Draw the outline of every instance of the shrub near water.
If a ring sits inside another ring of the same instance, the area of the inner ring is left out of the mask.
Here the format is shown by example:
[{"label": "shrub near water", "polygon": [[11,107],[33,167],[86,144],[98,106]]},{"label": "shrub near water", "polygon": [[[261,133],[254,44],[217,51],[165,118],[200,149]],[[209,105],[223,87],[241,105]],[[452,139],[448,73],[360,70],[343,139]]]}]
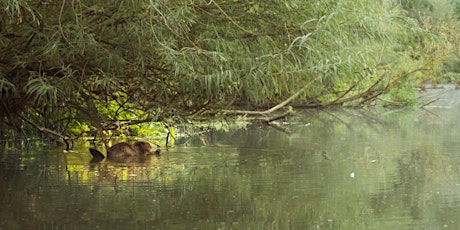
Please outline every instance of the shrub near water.
[{"label": "shrub near water", "polygon": [[[444,77],[443,63],[457,54],[458,33],[456,1],[423,1],[415,3],[411,1],[354,1],[350,0],[294,1],[157,1],[43,1],[33,4],[28,1],[14,0],[1,3],[0,62],[0,73],[2,130],[19,131],[25,126],[54,131],[53,136],[76,136],[84,132],[116,129],[151,121],[164,121],[171,117],[186,118],[199,115],[204,109],[225,107],[234,105],[271,106],[284,100],[302,88],[307,87],[293,103],[297,105],[323,106],[335,104],[348,105],[368,105],[383,95],[390,100],[406,100],[414,98],[409,92],[414,84]],[[86,124],[82,130],[78,133],[79,124]]]}]

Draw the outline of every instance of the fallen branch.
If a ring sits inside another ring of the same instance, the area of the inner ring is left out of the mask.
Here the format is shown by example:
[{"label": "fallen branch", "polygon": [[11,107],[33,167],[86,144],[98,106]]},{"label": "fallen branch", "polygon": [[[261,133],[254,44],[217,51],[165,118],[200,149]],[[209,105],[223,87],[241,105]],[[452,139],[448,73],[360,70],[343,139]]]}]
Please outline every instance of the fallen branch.
[{"label": "fallen branch", "polygon": [[439,100],[441,98],[436,98],[434,99],[429,101],[421,105],[420,108],[424,108],[424,107],[433,103]]},{"label": "fallen branch", "polygon": [[287,105],[288,104],[296,98],[308,88],[313,82],[317,81],[320,77],[317,77],[312,81],[307,84],[299,90],[294,94],[284,101],[269,109],[264,111],[260,111],[242,110],[220,110],[218,111],[224,113],[229,114],[237,114],[256,115],[263,115],[267,114],[272,113]]},{"label": "fallen branch", "polygon": [[62,139],[66,145],[66,151],[69,151],[70,149],[70,145],[67,140],[71,140],[73,143],[73,138],[59,133],[57,132],[41,126],[35,123],[27,118],[23,116],[19,113],[16,113],[18,117],[19,117],[24,121],[28,123],[33,126],[41,132],[43,133],[47,133]]},{"label": "fallen branch", "polygon": [[353,85],[341,95],[335,99],[335,100],[330,103],[330,104],[334,104],[336,103],[344,97],[356,87],[356,84]]}]

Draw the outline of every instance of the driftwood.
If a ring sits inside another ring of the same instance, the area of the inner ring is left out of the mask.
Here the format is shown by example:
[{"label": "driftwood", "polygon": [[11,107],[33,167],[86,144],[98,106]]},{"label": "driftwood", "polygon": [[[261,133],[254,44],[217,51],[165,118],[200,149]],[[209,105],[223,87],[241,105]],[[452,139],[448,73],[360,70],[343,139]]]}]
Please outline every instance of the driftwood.
[{"label": "driftwood", "polygon": [[267,110],[261,111],[241,110],[219,110],[219,112],[226,114],[234,114],[239,115],[237,114],[254,115],[264,115],[272,113],[287,105],[288,104],[296,98],[302,93],[315,81],[320,78],[316,78],[311,82],[303,87],[290,97],[284,101]]}]

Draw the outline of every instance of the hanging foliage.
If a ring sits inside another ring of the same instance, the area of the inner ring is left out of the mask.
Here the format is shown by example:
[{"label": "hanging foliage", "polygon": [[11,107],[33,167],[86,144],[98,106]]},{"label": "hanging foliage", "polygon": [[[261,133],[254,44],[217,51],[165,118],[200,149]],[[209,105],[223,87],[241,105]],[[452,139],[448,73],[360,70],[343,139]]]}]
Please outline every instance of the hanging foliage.
[{"label": "hanging foliage", "polygon": [[243,105],[268,107],[285,103],[298,106],[361,105],[371,104],[381,97],[388,101],[411,101],[413,94],[393,93],[394,89],[410,91],[408,86],[442,77],[446,71],[442,66],[458,53],[458,1],[442,1],[426,0],[421,2],[376,0],[376,1],[333,0],[307,1],[165,1],[123,0],[41,1],[11,0],[0,2],[0,82],[2,103],[0,104],[1,130],[13,130],[10,134],[22,129],[24,123],[31,124],[39,130],[53,130],[52,136],[69,139],[97,131],[118,130],[134,124],[163,121],[172,117],[186,118],[222,111],[230,106]]}]

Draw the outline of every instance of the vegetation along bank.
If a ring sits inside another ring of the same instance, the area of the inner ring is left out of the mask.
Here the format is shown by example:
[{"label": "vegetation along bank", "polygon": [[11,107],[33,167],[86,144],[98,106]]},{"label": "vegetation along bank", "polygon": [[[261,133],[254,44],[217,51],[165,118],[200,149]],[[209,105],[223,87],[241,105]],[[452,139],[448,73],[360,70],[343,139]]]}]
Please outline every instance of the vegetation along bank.
[{"label": "vegetation along bank", "polygon": [[0,4],[0,132],[1,137],[20,136],[43,136],[67,142],[83,136],[97,136],[102,134],[153,135],[177,123],[213,116],[226,115],[266,115],[283,109],[287,106],[318,107],[330,106],[405,105],[413,103],[416,98],[414,87],[425,83],[456,82],[460,72],[458,61],[460,0],[379,0],[369,1],[339,0],[234,1],[214,0],[207,1],[85,0],[59,0],[55,1],[3,0]]}]

